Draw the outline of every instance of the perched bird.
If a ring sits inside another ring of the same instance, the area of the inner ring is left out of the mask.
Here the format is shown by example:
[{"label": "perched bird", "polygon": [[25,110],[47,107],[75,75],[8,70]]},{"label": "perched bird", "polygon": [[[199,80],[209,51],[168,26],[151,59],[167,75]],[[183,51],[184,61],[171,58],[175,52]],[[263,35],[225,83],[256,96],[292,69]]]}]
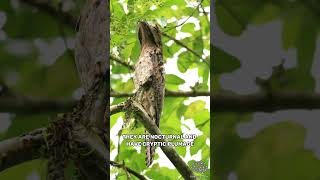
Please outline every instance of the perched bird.
[{"label": "perched bird", "polygon": [[[141,52],[138,60],[135,66],[134,78],[134,82],[136,90],[137,90],[135,99],[145,110],[152,119],[153,122],[159,127],[164,97],[165,89],[164,71],[163,64],[162,47],[160,25],[152,25],[145,22],[138,22],[138,35],[141,47]],[[153,161],[156,147],[154,146],[146,146],[146,165],[147,167],[151,165]],[[151,142],[154,140],[146,140]]]}]

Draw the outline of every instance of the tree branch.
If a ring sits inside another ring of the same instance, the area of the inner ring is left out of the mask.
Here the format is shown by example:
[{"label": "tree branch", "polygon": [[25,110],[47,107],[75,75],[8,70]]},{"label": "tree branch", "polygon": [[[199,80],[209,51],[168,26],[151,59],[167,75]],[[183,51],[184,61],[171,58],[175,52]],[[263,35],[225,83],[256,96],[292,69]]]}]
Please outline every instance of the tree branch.
[{"label": "tree branch", "polygon": [[[196,179],[196,178],[191,170],[188,166],[180,157],[175,150],[175,149],[169,146],[161,146],[161,148],[166,155],[169,159],[175,166],[182,176],[186,179]],[[144,126],[148,131],[149,132],[154,135],[161,135],[161,133],[158,127],[154,123],[151,119],[148,114],[139,104],[134,101],[130,102],[132,104],[130,104],[133,108],[138,110],[138,114],[142,117],[139,119]],[[124,110],[124,107],[127,105],[128,101],[124,102],[114,106],[111,106],[110,115],[117,113]],[[162,142],[166,142],[166,140],[161,140]]]},{"label": "tree branch", "polygon": [[[46,128],[40,128],[21,136],[5,140],[0,142],[0,172],[6,169],[27,161],[39,158],[41,157],[41,153],[40,149],[43,145],[45,151],[46,150],[45,141],[44,135],[46,131]],[[79,157],[75,156],[76,164],[80,167],[84,167],[87,169],[81,172],[86,172],[88,177],[87,179],[96,179],[107,178],[110,176],[105,173],[107,166],[108,158],[108,154],[105,150],[101,150],[101,146],[97,146],[97,142],[95,136],[91,133],[81,128],[80,132],[78,127],[77,137],[76,141],[78,142],[89,151],[91,152],[90,154],[81,156]]]},{"label": "tree branch", "polygon": [[138,178],[138,179],[143,180],[147,180],[144,176],[135,171],[128,167],[122,164],[112,161],[110,161],[110,164],[115,167],[122,168],[124,169]]},{"label": "tree branch", "polygon": [[59,113],[64,112],[67,110],[71,110],[72,108],[76,103],[76,101],[66,100],[49,99],[45,98],[27,97],[23,97],[11,96],[9,97],[0,97],[0,112],[7,112],[24,113],[26,114],[38,112],[44,113],[53,112]]},{"label": "tree branch", "polygon": [[[263,93],[259,93],[247,95],[242,95],[222,93],[211,93],[211,106],[215,112],[254,112],[258,111],[263,112],[269,112],[287,109],[320,109],[320,94],[311,93],[282,91],[280,92],[274,92],[269,96]],[[38,98],[26,98],[4,97],[0,97],[0,112],[26,113],[29,114],[37,112],[57,112],[57,113],[69,111],[78,101],[57,100]],[[176,92],[166,91],[166,97],[182,97],[205,96],[210,95],[210,92]],[[112,105],[110,109],[110,114],[114,114],[120,112],[125,105],[120,105],[117,107]],[[133,95],[130,93],[119,93],[111,92],[111,97],[128,97]]]},{"label": "tree branch", "polygon": [[89,180],[110,179],[107,172],[109,165],[109,150],[105,147],[103,143],[100,139],[95,132],[90,131],[85,127],[79,124],[78,124],[74,131],[75,136],[74,140],[79,143],[83,150],[85,155],[81,155],[80,149],[76,149],[75,155],[77,153],[81,156],[74,158],[76,165],[81,171],[82,176]]},{"label": "tree branch", "polygon": [[120,103],[116,105],[110,106],[110,115],[118,113],[123,111],[126,104],[124,103],[126,102],[121,102],[123,103]]},{"label": "tree branch", "polygon": [[171,27],[170,28],[166,30],[166,32],[170,30],[181,26],[187,22],[193,15],[195,12],[196,11],[198,10],[201,5],[203,1],[204,0],[200,0],[202,1],[197,5],[189,16],[181,23],[175,26]]},{"label": "tree branch", "polygon": [[211,98],[211,109],[215,112],[258,112],[256,111],[265,112],[272,112],[280,110],[297,109],[307,109],[311,110],[320,108],[320,94],[316,94],[300,92],[281,91],[279,92],[273,92],[269,94],[261,93],[254,94],[248,95],[222,94],[214,94]]},{"label": "tree branch", "polygon": [[[179,92],[168,90],[167,89],[165,93],[166,97],[189,97],[206,96],[210,96],[210,92],[204,91],[184,91]],[[111,92],[110,95],[112,97],[129,97],[133,96],[133,93],[125,93]]]},{"label": "tree branch", "polygon": [[[189,167],[181,158],[177,153],[173,147],[169,146],[160,146],[162,150],[177,169],[179,172],[184,178],[185,179],[189,180],[190,179],[196,179],[196,177],[193,173]],[[148,131],[150,133],[154,135],[161,135],[161,133],[159,129],[156,125],[151,119],[148,114],[143,108],[141,105],[134,101],[132,101],[131,105],[136,109],[138,110],[138,113],[142,118],[139,119],[144,126]],[[163,139],[159,141],[166,142],[166,141],[167,140]]]},{"label": "tree branch", "polygon": [[43,132],[46,130],[43,128],[41,128],[21,136],[5,140],[0,142],[0,171],[2,171],[6,169],[21,163],[27,161],[35,159],[40,158],[41,154],[40,151],[40,147],[45,144],[44,143]]},{"label": "tree branch", "polygon": [[180,41],[169,35],[163,32],[161,34],[166,37],[174,41],[176,44],[181,46],[182,47],[183,47],[196,56],[202,60],[209,66],[210,66],[210,64],[207,60],[202,58],[202,56],[187,46]]},{"label": "tree branch", "polygon": [[[36,112],[49,113],[56,113],[67,112],[71,110],[76,105],[78,101],[72,100],[66,100],[52,99],[36,97],[24,97],[16,95],[17,96],[0,96],[0,112],[9,112],[27,114],[31,114]],[[166,97],[189,97],[204,96],[208,96],[211,94],[208,92],[199,92],[195,91],[185,92],[177,92],[166,90]],[[111,92],[110,95],[112,97],[129,97],[133,95],[132,93],[123,93]]]},{"label": "tree branch", "polygon": [[[0,171],[4,170],[19,164],[30,160],[36,159],[41,157],[41,152],[40,148],[44,147],[43,151],[46,151],[46,147],[44,135],[47,130],[46,128],[40,128],[23,135],[2,141],[0,143]],[[108,174],[105,173],[109,159],[108,151],[98,144],[101,143],[97,140],[97,136],[93,133],[88,131],[80,125],[78,125],[75,131],[76,139],[73,139],[90,152],[88,155],[76,156],[73,157],[74,159],[80,167],[84,167],[87,169],[81,172],[87,172],[89,177],[97,177],[96,179],[103,177],[108,177]],[[75,149],[76,152],[79,153],[79,150]]]},{"label": "tree branch", "polygon": [[119,59],[120,58],[113,57],[115,56],[110,55],[110,59],[124,66],[133,71],[134,71],[134,66],[133,66],[128,63],[124,61]]}]

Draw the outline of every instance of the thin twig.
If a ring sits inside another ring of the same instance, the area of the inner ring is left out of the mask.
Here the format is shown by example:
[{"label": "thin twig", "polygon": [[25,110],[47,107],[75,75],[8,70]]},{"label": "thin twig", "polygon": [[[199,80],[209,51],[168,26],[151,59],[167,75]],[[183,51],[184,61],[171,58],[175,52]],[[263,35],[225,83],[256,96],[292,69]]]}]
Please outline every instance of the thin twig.
[{"label": "thin twig", "polygon": [[178,45],[185,48],[185,49],[193,54],[202,60],[209,66],[211,65],[209,63],[206,59],[202,58],[202,56],[190,48],[180,41],[169,35],[163,32],[161,34],[166,37],[172,40]]},{"label": "thin twig", "polygon": [[[203,13],[208,24],[210,27],[210,23],[208,17],[208,13],[207,13],[201,3],[200,8],[201,8],[203,12],[201,13]],[[200,11],[199,10],[199,12],[200,12]]]},{"label": "thin twig", "polygon": [[138,179],[143,180],[147,180],[146,177],[145,177],[132,169],[122,164],[118,163],[114,161],[110,161],[110,165],[112,165],[112,166],[125,169],[127,171],[138,178]]},{"label": "thin twig", "polygon": [[185,20],[181,23],[175,26],[171,27],[168,29],[163,32],[166,32],[173,29],[181,26],[187,22],[193,15],[195,12],[195,10],[196,12],[202,3],[204,1],[202,0],[201,1],[195,8],[192,12],[186,19],[187,20]]},{"label": "thin twig", "polygon": [[123,159],[123,166],[126,168],[123,168],[126,174],[127,178],[127,180],[131,180],[131,177],[126,167],[125,166],[125,161]]},{"label": "thin twig", "polygon": [[110,115],[118,113],[124,110],[125,104],[125,102],[121,102],[123,103],[120,103],[116,105],[110,106]]},{"label": "thin twig", "polygon": [[113,57],[115,56],[110,55],[110,59],[124,66],[133,71],[134,71],[134,66],[133,66],[128,63],[124,61],[119,59],[120,58]]}]

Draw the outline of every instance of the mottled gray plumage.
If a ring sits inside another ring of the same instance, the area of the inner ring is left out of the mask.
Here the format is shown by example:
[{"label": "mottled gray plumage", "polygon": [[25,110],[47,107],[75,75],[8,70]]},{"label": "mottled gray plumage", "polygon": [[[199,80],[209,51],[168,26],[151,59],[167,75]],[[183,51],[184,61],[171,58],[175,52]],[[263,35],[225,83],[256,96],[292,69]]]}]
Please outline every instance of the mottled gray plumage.
[{"label": "mottled gray plumage", "polygon": [[[143,22],[139,22],[138,27],[138,33],[141,46],[141,52],[138,61],[135,66],[134,80],[136,91],[136,101],[141,104],[146,111],[158,127],[159,127],[164,97],[164,90],[165,86],[164,75],[162,52],[161,33],[158,25],[151,25],[147,23]],[[146,165],[149,166],[152,164],[156,147],[146,147]]]}]

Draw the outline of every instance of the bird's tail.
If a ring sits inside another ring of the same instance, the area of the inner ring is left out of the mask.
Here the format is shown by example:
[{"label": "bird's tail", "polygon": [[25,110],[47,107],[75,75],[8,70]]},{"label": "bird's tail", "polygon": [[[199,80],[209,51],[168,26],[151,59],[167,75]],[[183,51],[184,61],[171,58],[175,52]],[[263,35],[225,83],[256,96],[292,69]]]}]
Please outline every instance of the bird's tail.
[{"label": "bird's tail", "polygon": [[[154,159],[155,152],[156,146],[146,146],[146,166],[149,167],[152,163]],[[147,140],[146,138],[146,142],[154,142],[154,140],[149,139]],[[150,134],[146,131],[148,130],[144,131],[147,133],[145,134]]]}]

